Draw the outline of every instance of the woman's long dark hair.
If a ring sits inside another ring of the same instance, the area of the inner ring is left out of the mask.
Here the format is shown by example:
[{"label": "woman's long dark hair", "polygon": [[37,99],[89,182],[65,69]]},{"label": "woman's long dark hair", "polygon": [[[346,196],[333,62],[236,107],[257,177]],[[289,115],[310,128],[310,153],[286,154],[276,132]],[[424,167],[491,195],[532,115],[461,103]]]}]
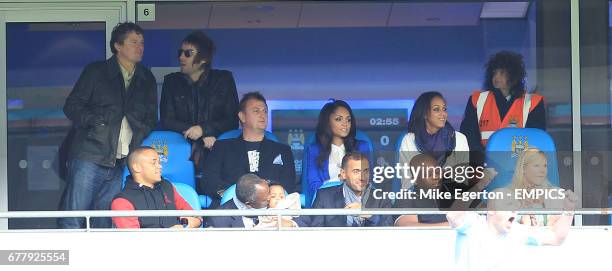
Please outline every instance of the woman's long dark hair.
[{"label": "woman's long dark hair", "polygon": [[485,81],[484,86],[486,90],[493,90],[494,88],[492,80],[496,70],[505,70],[508,74],[508,79],[510,86],[510,95],[515,96],[522,94],[525,90],[525,85],[526,71],[522,55],[509,51],[501,51],[491,56],[488,62],[485,66],[486,70]]},{"label": "woman's long dark hair", "polygon": [[441,136],[445,143],[446,151],[442,152],[430,149],[431,147],[426,147],[427,145],[423,138],[427,137],[428,133],[426,130],[426,118],[431,109],[431,102],[436,96],[444,100],[443,96],[438,92],[432,91],[430,92],[425,92],[418,97],[413,107],[408,125],[408,132],[413,133],[415,137],[415,144],[420,153],[428,153],[434,156],[440,166],[444,165],[448,156],[450,156],[455,147],[456,143],[455,132],[451,125],[447,122],[444,128],[437,133],[437,136]]},{"label": "woman's long dark hair", "polygon": [[416,100],[411,112],[408,124],[408,132],[412,133],[417,134],[417,130],[426,129],[425,120],[431,109],[431,102],[435,97],[439,97],[443,100],[445,100],[440,92],[433,91],[422,93]]},{"label": "woman's long dark hair", "polygon": [[324,105],[320,112],[316,129],[316,141],[320,148],[320,152],[317,158],[317,166],[322,167],[324,162],[328,159],[330,154],[333,135],[330,125],[330,117],[339,107],[343,107],[348,111],[351,118],[351,126],[348,134],[343,141],[346,153],[352,152],[356,145],[356,121],[351,108],[345,101],[339,100],[334,100]]}]

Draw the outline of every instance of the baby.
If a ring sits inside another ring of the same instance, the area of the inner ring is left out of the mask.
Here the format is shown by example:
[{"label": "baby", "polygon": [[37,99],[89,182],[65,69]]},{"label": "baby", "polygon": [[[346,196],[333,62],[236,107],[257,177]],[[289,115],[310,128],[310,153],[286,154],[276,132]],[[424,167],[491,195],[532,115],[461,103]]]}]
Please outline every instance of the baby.
[{"label": "baby", "polygon": [[298,193],[294,193],[287,195],[285,189],[281,184],[275,183],[271,183],[269,187],[270,187],[270,194],[269,209],[300,209],[301,207],[300,201],[300,197]]},{"label": "baby", "polygon": [[[287,195],[285,189],[281,184],[277,183],[270,183],[269,187],[270,191],[270,198],[268,208],[271,209],[301,209],[301,205],[300,196],[298,193],[294,193]],[[259,219],[260,223],[256,227],[275,227],[277,226],[276,222],[277,218],[276,216],[260,216]],[[282,227],[297,227],[297,223],[293,222],[293,217],[289,216],[282,216]]]},{"label": "baby", "polygon": [[275,209],[279,202],[283,200],[285,200],[286,196],[285,195],[285,191],[282,185],[273,183],[269,185],[270,193],[270,198],[268,207],[271,209]]}]

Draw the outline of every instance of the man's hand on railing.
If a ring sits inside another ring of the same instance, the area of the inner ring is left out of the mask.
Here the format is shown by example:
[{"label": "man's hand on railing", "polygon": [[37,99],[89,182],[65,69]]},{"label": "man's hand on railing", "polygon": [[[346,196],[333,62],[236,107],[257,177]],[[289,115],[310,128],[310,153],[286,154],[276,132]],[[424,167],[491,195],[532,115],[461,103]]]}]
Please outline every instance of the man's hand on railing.
[{"label": "man's hand on railing", "polygon": [[201,223],[201,219],[197,217],[179,217],[182,219],[186,219],[187,221],[187,227],[190,228],[196,228],[200,227]]},{"label": "man's hand on railing", "polygon": [[[361,203],[357,202],[352,202],[354,203],[348,204],[346,207],[345,205],[345,209],[361,209]],[[368,219],[372,217],[372,215],[362,215],[358,217],[360,217],[366,219]]]},{"label": "man's hand on railing", "polygon": [[[281,218],[281,227],[285,228],[286,227],[292,228],[293,227],[297,227],[297,223],[290,219]],[[277,217],[274,217],[273,220],[275,224],[276,222],[276,227],[278,224]]]}]

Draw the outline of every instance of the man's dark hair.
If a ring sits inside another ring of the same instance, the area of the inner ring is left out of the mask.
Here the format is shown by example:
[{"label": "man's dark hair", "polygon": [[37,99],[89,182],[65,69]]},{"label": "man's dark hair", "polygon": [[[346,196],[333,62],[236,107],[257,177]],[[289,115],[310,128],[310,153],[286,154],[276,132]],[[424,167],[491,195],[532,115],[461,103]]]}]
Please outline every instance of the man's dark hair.
[{"label": "man's dark hair", "polygon": [[157,152],[154,148],[147,146],[139,146],[132,150],[128,156],[127,161],[128,171],[129,169],[131,175],[133,170],[133,165],[137,162],[139,157],[144,151],[148,150],[152,150],[156,152]]},{"label": "man's dark hair", "polygon": [[422,165],[420,164],[425,164],[426,162],[430,162],[437,166],[437,161],[432,155],[425,153],[420,153],[413,157],[409,163],[410,166],[413,167],[418,167]]},{"label": "man's dark hair", "polygon": [[257,185],[267,181],[254,174],[249,173],[240,177],[236,185],[236,196],[241,202],[245,203],[249,203],[253,204],[257,201],[256,197]]},{"label": "man's dark hair", "polygon": [[215,48],[214,42],[202,31],[198,30],[191,33],[182,40],[181,44],[189,44],[195,47],[197,51],[194,58],[194,63],[198,63],[203,60],[207,61],[199,68],[204,69],[210,69],[211,65]]},{"label": "man's dark hair", "polygon": [[134,23],[130,22],[123,22],[125,23],[120,23],[115,26],[111,34],[111,39],[109,44],[112,53],[115,54],[118,52],[114,46],[115,43],[122,45],[126,38],[129,33],[133,32],[144,36],[144,31],[141,27]]},{"label": "man's dark hair", "polygon": [[266,101],[264,97],[261,93],[256,91],[257,92],[249,92],[244,94],[239,103],[239,107],[241,112],[244,112],[246,108],[246,104],[249,100],[254,99],[262,102],[267,105]]},{"label": "man's dark hair", "polygon": [[360,161],[364,161],[362,160],[368,161],[368,158],[362,153],[357,151],[354,151],[346,153],[342,159],[341,166],[341,168],[346,170],[347,165],[349,160]]},{"label": "man's dark hair", "polygon": [[509,51],[501,51],[491,56],[488,62],[485,66],[486,70],[485,81],[485,90],[493,90],[494,86],[492,80],[494,75],[497,70],[503,70],[507,72],[508,76],[508,82],[510,85],[510,94],[514,96],[521,94],[525,91],[525,84],[526,72],[523,60],[523,56],[517,53]]}]

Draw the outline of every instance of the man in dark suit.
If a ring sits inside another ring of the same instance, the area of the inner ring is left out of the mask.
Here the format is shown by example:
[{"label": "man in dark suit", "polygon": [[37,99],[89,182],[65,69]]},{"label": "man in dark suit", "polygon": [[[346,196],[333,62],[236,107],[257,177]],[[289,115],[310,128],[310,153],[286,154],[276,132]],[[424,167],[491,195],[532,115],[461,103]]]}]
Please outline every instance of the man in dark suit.
[{"label": "man in dark suit", "polygon": [[[240,177],[236,185],[236,196],[218,208],[224,210],[233,210],[264,209],[268,207],[271,198],[269,182],[261,178],[254,174],[249,173]],[[268,217],[247,216],[227,216],[223,217],[208,217],[208,227],[228,228],[278,227],[276,216],[272,218]],[[303,219],[306,215],[294,219],[290,219],[283,217],[281,223],[281,227],[304,227],[308,226],[308,221]],[[259,224],[259,218],[262,218],[264,224]]]},{"label": "man in dark suit", "polygon": [[[219,209],[226,210],[231,210],[262,209],[267,208],[269,203],[269,186],[267,181],[254,174],[245,174],[238,180],[236,188],[236,196],[231,200],[222,205]],[[223,217],[208,217],[208,226],[218,228],[253,228],[258,224],[258,220],[257,216],[250,217],[234,216],[227,216]]]},{"label": "man in dark suit", "polygon": [[[388,199],[378,199],[373,196],[374,188],[369,181],[369,176],[370,172],[368,159],[364,154],[357,152],[350,152],[345,155],[342,160],[340,176],[343,181],[342,185],[320,189],[317,193],[316,198],[313,204],[313,209],[338,209],[342,208],[353,209],[364,209],[375,208],[373,209],[391,208],[391,201]],[[393,225],[393,217],[389,215],[357,216],[347,216],[339,215],[337,216],[312,216],[310,223],[310,227],[346,227],[389,226]]]},{"label": "man in dark suit", "polygon": [[206,167],[201,185],[204,189],[204,193],[210,196],[218,202],[227,188],[238,181],[241,176],[248,173],[254,173],[264,179],[282,184],[288,193],[295,192],[297,188],[293,156],[289,146],[269,140],[264,137],[268,119],[268,110],[265,99],[259,92],[251,92],[244,95],[239,104],[240,111],[238,115],[243,129],[241,137],[216,141],[206,161]]}]

